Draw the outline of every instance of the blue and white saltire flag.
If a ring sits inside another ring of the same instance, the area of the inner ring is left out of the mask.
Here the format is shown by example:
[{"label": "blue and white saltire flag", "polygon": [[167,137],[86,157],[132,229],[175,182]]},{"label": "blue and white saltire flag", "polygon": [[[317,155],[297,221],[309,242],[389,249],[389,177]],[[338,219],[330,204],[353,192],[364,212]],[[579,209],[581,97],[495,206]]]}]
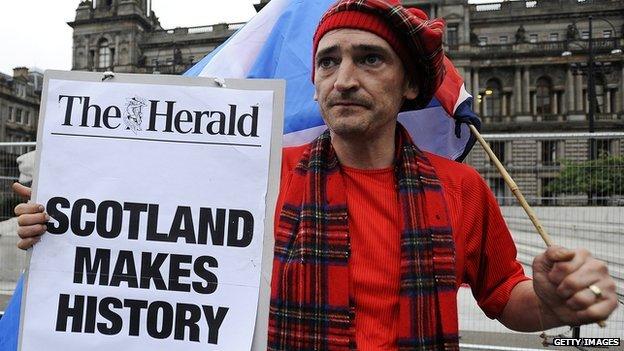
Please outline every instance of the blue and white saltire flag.
[{"label": "blue and white saltire flag", "polygon": [[[322,133],[326,128],[320,114],[317,103],[313,100],[314,88],[311,81],[312,49],[313,34],[322,15],[335,0],[272,0],[251,20],[224,43],[191,68],[185,75],[226,78],[277,78],[286,80],[286,99],[284,129],[284,146],[296,146],[309,142]],[[472,98],[465,89],[462,78],[449,60],[445,58],[446,74],[443,84],[427,108],[416,111],[408,111],[400,114],[399,119],[409,131],[419,148],[455,160],[461,160],[467,155],[475,141],[464,121],[480,127],[480,121],[471,109]],[[0,323],[0,351],[16,351],[22,283],[20,279],[14,295]]]},{"label": "blue and white saltire flag", "polygon": [[[335,0],[271,0],[264,9],[227,41],[188,71],[185,75],[194,76],[229,78],[277,78],[286,80],[286,99],[284,129],[284,146],[295,146],[309,142],[326,129],[320,114],[317,103],[313,100],[314,88],[311,81],[312,49],[312,38],[320,18]],[[468,122],[480,127],[480,121],[471,109],[472,99],[464,87],[463,79],[447,58],[445,64],[447,72],[442,86],[427,108],[416,111],[408,111],[400,114],[399,119],[410,132],[414,141],[420,148],[454,160],[461,160],[467,155],[475,141],[466,125],[458,122]]]}]

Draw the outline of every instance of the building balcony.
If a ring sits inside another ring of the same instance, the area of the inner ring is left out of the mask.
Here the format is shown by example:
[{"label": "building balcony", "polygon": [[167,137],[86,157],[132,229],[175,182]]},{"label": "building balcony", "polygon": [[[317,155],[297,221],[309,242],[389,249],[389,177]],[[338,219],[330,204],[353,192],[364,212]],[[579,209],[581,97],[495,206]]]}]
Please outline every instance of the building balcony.
[{"label": "building balcony", "polygon": [[620,9],[624,7],[621,0],[583,0],[585,1],[573,0],[541,1],[532,0],[534,1],[507,1],[495,3],[487,3],[473,4],[469,6],[471,21],[476,22],[480,21],[485,22],[492,22],[503,19],[517,19],[518,15],[534,17],[542,15],[551,17],[555,14],[564,14],[589,12],[599,10],[612,10]]},{"label": "building balcony", "polygon": [[[552,56],[559,57],[565,51],[570,51],[572,55],[586,55],[588,45],[588,40],[575,40],[572,45],[569,41],[547,41],[531,43],[507,44],[464,45],[450,46],[446,48],[451,56],[485,57],[490,58],[517,57],[538,56]],[[593,38],[594,54],[609,54],[613,49],[624,47],[624,40],[620,38]]]}]

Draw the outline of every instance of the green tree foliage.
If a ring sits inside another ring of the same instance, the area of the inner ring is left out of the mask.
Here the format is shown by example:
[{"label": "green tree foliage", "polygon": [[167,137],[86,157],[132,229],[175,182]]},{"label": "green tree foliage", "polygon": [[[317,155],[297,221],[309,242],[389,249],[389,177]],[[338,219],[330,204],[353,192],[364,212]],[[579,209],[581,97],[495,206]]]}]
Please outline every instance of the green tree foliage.
[{"label": "green tree foliage", "polygon": [[594,160],[578,162],[564,161],[563,169],[557,178],[547,185],[545,190],[558,194],[594,194],[598,196],[605,196],[624,195],[624,156],[603,156]]}]

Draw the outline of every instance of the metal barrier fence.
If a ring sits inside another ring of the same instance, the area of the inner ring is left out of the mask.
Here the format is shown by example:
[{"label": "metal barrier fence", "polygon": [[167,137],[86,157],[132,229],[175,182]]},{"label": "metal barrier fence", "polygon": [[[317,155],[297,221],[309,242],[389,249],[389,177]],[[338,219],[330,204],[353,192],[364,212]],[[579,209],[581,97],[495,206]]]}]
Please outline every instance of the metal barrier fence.
[{"label": "metal barrier fence", "polygon": [[[533,134],[485,135],[538,214],[548,232],[558,244],[571,248],[586,247],[597,257],[607,262],[612,275],[616,278],[620,295],[624,290],[624,142],[624,133],[556,134]],[[26,254],[16,248],[15,220],[11,219],[14,204],[18,202],[9,187],[19,176],[15,160],[20,154],[34,149],[34,143],[0,143],[0,190],[2,194],[0,208],[0,296],[4,294],[5,300],[0,300],[0,311],[4,309],[6,297],[10,296],[21,270],[25,266]],[[530,275],[532,258],[543,251],[545,247],[526,216],[511,195],[479,145],[476,145],[466,161],[481,172],[495,194],[518,248],[518,258]],[[460,332],[462,349],[497,349],[495,345],[521,347],[525,349],[541,348],[541,340],[537,334],[521,334],[510,331],[497,322],[488,319],[476,306],[469,289],[461,287],[459,293]],[[624,308],[619,308],[603,329],[594,326],[583,326],[580,336],[611,337],[624,338]],[[549,331],[547,335],[570,334],[568,327]],[[588,142],[590,135],[594,141]]]},{"label": "metal barrier fence", "polygon": [[[620,302],[624,297],[624,185],[624,133],[607,133],[492,134],[485,137],[529,201],[545,228],[557,244],[571,248],[586,248],[596,257],[606,262],[616,281]],[[532,259],[545,250],[545,245],[528,218],[478,144],[466,160],[481,173],[496,196],[518,250],[518,258],[530,276]],[[493,345],[510,345],[540,348],[542,339],[536,334],[517,334],[507,329],[495,321],[491,321],[477,308],[468,289],[460,289],[460,329],[464,335],[476,334],[480,344]],[[615,337],[624,338],[624,305],[619,307],[609,320],[605,329],[592,324],[581,327],[580,337]],[[549,336],[562,334],[573,336],[569,328],[558,328],[547,332]]]}]

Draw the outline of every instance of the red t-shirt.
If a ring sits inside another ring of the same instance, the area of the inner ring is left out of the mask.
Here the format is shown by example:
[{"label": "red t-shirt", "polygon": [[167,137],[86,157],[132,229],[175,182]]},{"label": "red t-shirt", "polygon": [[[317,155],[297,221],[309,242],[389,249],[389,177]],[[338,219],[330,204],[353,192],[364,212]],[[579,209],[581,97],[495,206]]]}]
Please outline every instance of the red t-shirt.
[{"label": "red t-shirt", "polygon": [[[350,290],[355,308],[355,322],[356,342],[359,350],[397,350],[395,343],[398,333],[398,311],[400,271],[400,234],[401,212],[392,168],[377,170],[359,170],[342,166],[342,170],[347,198],[351,252],[349,264],[350,274]],[[448,208],[456,249],[456,263],[457,289],[463,283],[469,284],[479,305],[489,318],[497,318],[505,307],[514,286],[519,282],[527,279],[520,264],[516,259],[516,249],[493,195],[478,173],[469,166],[427,153],[428,158],[434,167],[442,185]],[[283,204],[283,193],[288,191],[292,171],[299,161],[306,146],[283,149],[281,188],[276,211],[277,216]]]}]

